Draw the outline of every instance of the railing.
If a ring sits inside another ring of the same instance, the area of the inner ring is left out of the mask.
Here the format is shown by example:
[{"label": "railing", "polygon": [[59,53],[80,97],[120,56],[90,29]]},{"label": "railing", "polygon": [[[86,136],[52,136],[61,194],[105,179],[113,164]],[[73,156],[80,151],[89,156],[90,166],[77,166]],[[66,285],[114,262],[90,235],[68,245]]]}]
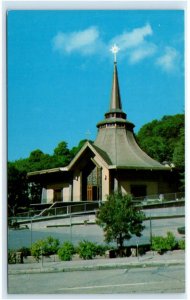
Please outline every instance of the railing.
[{"label": "railing", "polygon": [[[32,210],[28,212],[22,213],[17,214],[17,218],[25,219],[33,217],[31,218],[37,219],[41,217],[53,216],[68,215],[78,213],[85,213],[91,211],[97,210],[100,206],[102,202],[103,201],[95,201],[91,202],[80,202],[76,204],[71,204],[70,202],[67,206],[66,203],[61,202],[57,202],[53,203],[50,207],[43,210]],[[180,201],[185,200],[185,194],[182,192],[178,193],[162,194],[150,195],[143,197],[139,197],[133,198],[133,201],[135,205],[139,205],[145,208],[146,210],[146,206],[157,204],[167,205],[167,203],[170,203],[175,202],[173,203]]]},{"label": "railing", "polygon": [[74,205],[70,205],[62,207],[55,207],[47,209],[40,213],[40,216],[52,216],[65,215],[69,215],[73,213],[77,213],[84,212],[92,211],[99,208],[99,202],[94,202],[90,203],[81,203]]},{"label": "railing", "polygon": [[[95,201],[86,203],[88,202],[81,203],[59,207],[53,207],[53,205],[49,208],[47,208],[42,211],[29,211],[31,212],[17,214],[17,216],[10,219],[19,220],[28,220],[32,218],[34,221],[34,219],[38,219],[42,217],[61,216],[67,216],[71,214],[84,213],[93,211],[93,212],[97,210],[98,209],[100,205],[100,201]],[[57,203],[53,204],[56,205],[56,204]]]},{"label": "railing", "polygon": [[24,217],[33,217],[41,213],[43,211],[41,210],[29,210],[31,211],[20,213],[19,213],[15,216],[23,218]]},{"label": "railing", "polygon": [[151,195],[139,197],[133,197],[133,201],[142,205],[156,204],[170,202],[170,201],[174,201],[185,200],[185,193],[183,192],[179,192],[175,193],[159,194],[157,194]]}]

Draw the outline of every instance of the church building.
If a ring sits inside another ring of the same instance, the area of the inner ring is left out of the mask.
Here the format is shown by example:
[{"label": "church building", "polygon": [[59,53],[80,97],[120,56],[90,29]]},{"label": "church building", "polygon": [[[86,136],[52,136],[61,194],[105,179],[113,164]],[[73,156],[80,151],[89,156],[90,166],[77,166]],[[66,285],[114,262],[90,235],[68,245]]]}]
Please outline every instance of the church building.
[{"label": "church building", "polygon": [[129,121],[126,114],[122,109],[122,103],[120,95],[116,56],[118,49],[116,45],[113,45],[112,50],[115,56],[114,63],[113,78],[109,110],[105,114],[104,119],[97,124],[97,136],[94,143],[87,141],[68,166],[33,172],[29,173],[28,177],[31,182],[40,182],[43,187],[42,192],[42,203],[51,203],[59,201],[65,202],[78,201],[86,201],[105,200],[107,195],[115,191],[132,194],[135,198],[148,195],[168,193],[175,191],[175,181],[173,178],[174,173],[171,167],[162,164],[148,156],[138,145],[133,132],[134,124]]}]

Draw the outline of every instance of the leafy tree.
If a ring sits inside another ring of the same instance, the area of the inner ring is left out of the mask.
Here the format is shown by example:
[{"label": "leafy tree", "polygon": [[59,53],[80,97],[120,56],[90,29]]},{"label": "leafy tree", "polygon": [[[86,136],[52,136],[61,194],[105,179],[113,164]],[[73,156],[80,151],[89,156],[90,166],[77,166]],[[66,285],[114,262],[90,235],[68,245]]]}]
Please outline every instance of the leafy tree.
[{"label": "leafy tree", "polygon": [[184,158],[185,154],[185,146],[184,142],[185,138],[184,133],[184,128],[181,128],[179,138],[175,146],[173,153],[172,161],[174,162],[175,166],[181,169],[182,170],[184,170],[185,166],[185,162]]},{"label": "leafy tree", "polygon": [[178,141],[176,144],[173,154],[173,162],[174,164],[178,169],[180,173],[180,181],[181,183],[180,188],[183,192],[185,189],[185,143],[184,128],[181,128],[180,132],[180,136]]},{"label": "leafy tree", "polygon": [[28,196],[28,183],[26,177],[26,171],[21,171],[16,168],[13,163],[8,163],[8,212],[9,216],[11,215],[15,215],[17,211],[18,207],[26,207],[30,204]]},{"label": "leafy tree", "polygon": [[139,208],[134,206],[131,195],[123,195],[120,193],[115,193],[107,196],[107,200],[100,208],[97,215],[97,224],[103,228],[105,235],[105,242],[117,241],[119,248],[121,254],[122,252],[123,244],[125,240],[129,240],[132,236],[132,235],[141,236],[141,233],[144,228],[143,223],[145,216],[143,212]]},{"label": "leafy tree", "polygon": [[[173,155],[176,147],[178,143],[181,132],[184,128],[184,114],[178,114],[173,116],[165,116],[160,120],[154,120],[151,122],[144,125],[139,131],[137,135],[137,140],[144,151],[152,157],[157,160],[161,162],[166,161],[173,162]],[[184,135],[182,139],[184,143]]]},{"label": "leafy tree", "polygon": [[44,154],[41,150],[38,149],[31,152],[29,157],[28,159],[27,166],[28,172],[41,170],[43,169],[47,169],[55,167],[56,162],[55,161],[54,157],[53,157],[48,154]]},{"label": "leafy tree", "polygon": [[56,162],[56,165],[59,166],[65,166],[71,161],[72,157],[72,156],[69,149],[68,148],[67,143],[64,141],[63,141],[58,144],[58,145],[54,150],[54,155],[53,155]]},{"label": "leafy tree", "polygon": [[[72,156],[74,157],[80,150],[87,141],[87,139],[83,139],[85,140],[81,140],[78,145],[78,146],[72,148],[71,151]],[[91,140],[90,142],[92,142]]]},{"label": "leafy tree", "polygon": [[31,204],[38,203],[40,203],[41,199],[42,190],[42,186],[41,183],[31,182],[29,182],[28,185],[28,196],[30,200]]},{"label": "leafy tree", "polygon": [[185,184],[184,176],[185,172],[184,173],[185,163],[185,153],[184,146],[185,142],[184,125],[184,114],[179,114],[172,116],[165,116],[160,120],[154,120],[151,122],[144,125],[139,131],[137,135],[137,140],[140,146],[148,155],[162,163],[162,162],[166,161],[170,163],[174,163],[176,169],[180,175],[179,189],[184,190]]}]

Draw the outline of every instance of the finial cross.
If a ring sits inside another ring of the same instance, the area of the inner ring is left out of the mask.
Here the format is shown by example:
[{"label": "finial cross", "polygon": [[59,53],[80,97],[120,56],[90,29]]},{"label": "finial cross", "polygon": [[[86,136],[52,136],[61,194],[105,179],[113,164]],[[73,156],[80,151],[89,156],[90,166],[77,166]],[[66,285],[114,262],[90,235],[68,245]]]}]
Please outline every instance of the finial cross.
[{"label": "finial cross", "polygon": [[88,141],[90,138],[91,133],[90,130],[87,130],[86,135]]},{"label": "finial cross", "polygon": [[114,44],[110,50],[114,55],[114,62],[118,61],[117,60],[117,56],[116,56],[119,50],[120,50],[118,46],[115,44]]}]

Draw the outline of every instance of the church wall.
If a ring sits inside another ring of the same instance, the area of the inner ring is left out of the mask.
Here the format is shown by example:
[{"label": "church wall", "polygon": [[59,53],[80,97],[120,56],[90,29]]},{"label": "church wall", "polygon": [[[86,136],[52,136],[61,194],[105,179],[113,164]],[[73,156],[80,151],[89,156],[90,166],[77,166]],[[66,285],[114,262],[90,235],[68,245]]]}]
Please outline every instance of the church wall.
[{"label": "church wall", "polygon": [[109,170],[107,168],[103,168],[102,171],[102,200],[106,200],[106,196],[108,195],[110,191],[109,186],[110,177],[109,176]]},{"label": "church wall", "polygon": [[71,186],[68,181],[63,183],[57,183],[49,185],[46,186],[46,193],[44,193],[45,196],[43,197],[42,202],[45,203],[53,203],[55,200],[55,196],[56,190],[59,190],[60,192],[60,197],[59,201],[67,202],[71,201]]},{"label": "church wall", "polygon": [[[119,182],[119,186],[121,189],[122,193],[131,193],[131,186],[140,185],[145,185],[146,187],[146,194],[149,195],[157,194],[158,192],[158,183],[153,181],[146,181],[140,180],[142,181],[121,181]],[[142,195],[140,196],[144,196],[146,195]]]},{"label": "church wall", "polygon": [[63,186],[63,192],[62,190],[63,196],[63,202],[67,202],[71,201],[70,196],[70,187],[69,183],[65,183]]},{"label": "church wall", "polygon": [[78,201],[82,200],[81,197],[81,191],[82,177],[82,173],[80,171],[76,170],[74,173],[73,180],[73,201]]},{"label": "church wall", "polygon": [[53,203],[54,191],[53,189],[47,189],[46,198],[47,196],[46,201],[46,203]]}]

